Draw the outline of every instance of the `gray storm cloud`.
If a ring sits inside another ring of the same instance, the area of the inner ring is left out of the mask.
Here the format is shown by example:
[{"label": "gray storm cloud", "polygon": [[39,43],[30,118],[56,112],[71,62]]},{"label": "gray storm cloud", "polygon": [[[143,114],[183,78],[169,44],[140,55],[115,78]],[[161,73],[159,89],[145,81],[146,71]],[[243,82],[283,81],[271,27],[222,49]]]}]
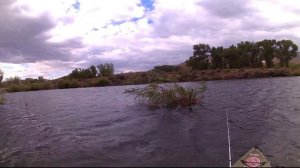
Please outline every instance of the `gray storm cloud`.
[{"label": "gray storm cloud", "polygon": [[47,34],[47,32],[55,27],[55,21],[53,21],[47,13],[45,13],[39,16],[33,17],[24,16],[19,12],[23,9],[17,8],[12,8],[13,1],[1,1],[0,14],[0,56],[1,62],[14,63],[27,63],[45,60],[60,60],[67,61],[71,59],[70,49],[77,48],[82,46],[80,39],[73,39],[60,43],[51,43],[46,41],[50,38]]},{"label": "gray storm cloud", "polygon": [[248,3],[246,3],[250,1],[238,0],[205,0],[200,2],[197,4],[201,6],[205,9],[214,15],[218,16],[222,18],[236,18],[243,17],[252,13],[255,10],[248,6]]}]

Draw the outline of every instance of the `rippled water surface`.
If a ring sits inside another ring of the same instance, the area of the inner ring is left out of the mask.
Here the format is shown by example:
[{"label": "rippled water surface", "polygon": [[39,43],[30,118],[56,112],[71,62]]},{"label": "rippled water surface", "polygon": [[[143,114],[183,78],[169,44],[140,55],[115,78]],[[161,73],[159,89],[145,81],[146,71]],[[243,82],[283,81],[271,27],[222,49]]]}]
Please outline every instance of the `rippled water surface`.
[{"label": "rippled water surface", "polygon": [[[273,165],[286,166],[300,166],[300,77],[280,78],[218,81],[207,81],[208,90],[205,94],[205,101],[191,110],[185,109],[163,109],[152,111],[141,105],[134,102],[132,97],[121,93],[130,86],[42,91],[6,94],[7,104],[0,107],[0,166],[228,166],[228,156],[226,118],[225,111],[229,112],[233,162],[255,145],[259,146],[271,161]],[[183,83],[187,85],[195,85],[195,83]]]}]

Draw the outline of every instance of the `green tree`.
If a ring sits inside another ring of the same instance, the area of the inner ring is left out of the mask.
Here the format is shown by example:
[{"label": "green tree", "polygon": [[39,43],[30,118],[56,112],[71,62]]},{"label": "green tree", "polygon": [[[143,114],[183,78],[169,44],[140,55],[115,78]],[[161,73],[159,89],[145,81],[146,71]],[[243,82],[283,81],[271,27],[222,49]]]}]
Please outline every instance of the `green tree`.
[{"label": "green tree", "polygon": [[280,61],[280,65],[281,67],[285,66],[287,67],[289,66],[289,62],[292,58],[297,56],[298,45],[297,47],[297,45],[292,42],[294,41],[288,40],[281,40],[276,43],[277,50],[276,51],[276,56]]},{"label": "green tree", "polygon": [[98,70],[98,76],[105,77],[109,77],[113,75],[114,73],[114,65],[111,63],[104,63],[106,64],[101,64],[97,66]]},{"label": "green tree", "polygon": [[266,64],[268,68],[273,67],[274,63],[273,65],[273,58],[275,57],[276,49],[276,40],[272,39],[274,40],[268,40],[264,39],[266,40],[260,41],[256,44],[258,44],[260,49],[260,53],[263,59],[265,59],[266,63]]},{"label": "green tree", "polygon": [[13,77],[7,78],[5,83],[9,85],[13,84],[18,85],[21,83],[21,78],[17,76]]},{"label": "green tree", "polygon": [[224,56],[226,68],[232,69],[234,68],[238,68],[240,67],[239,62],[239,55],[237,47],[233,45],[229,46],[231,47],[225,49],[224,52]]},{"label": "green tree", "polygon": [[45,80],[43,76],[38,76],[38,81],[43,82]]},{"label": "green tree", "polygon": [[80,69],[76,68],[68,75],[70,78],[80,78],[80,75],[79,70]]},{"label": "green tree", "polygon": [[257,43],[253,42],[252,42],[248,45],[250,45],[250,67],[254,68],[261,67],[262,65],[262,59],[263,59],[260,54],[260,52],[259,45]]},{"label": "green tree", "polygon": [[218,48],[212,47],[211,52],[212,64],[212,68],[216,69],[219,68],[225,68],[224,63],[224,48],[222,47],[216,47]]},{"label": "green tree", "polygon": [[237,46],[239,54],[239,61],[240,67],[250,67],[254,68],[257,67],[261,67],[262,65],[262,58],[260,57],[259,50],[260,52],[259,47],[256,43],[247,41],[243,41],[239,43],[238,42]]},{"label": "green tree", "polygon": [[203,70],[208,69],[209,65],[208,55],[209,56],[211,52],[211,49],[209,45],[207,44],[200,44],[202,43],[193,46],[193,56],[190,57],[189,60],[186,61],[187,65],[192,67],[194,69],[198,69]]},{"label": "green tree", "polygon": [[243,41],[237,44],[237,45],[239,56],[239,61],[240,67],[250,67],[251,61],[250,63],[251,55],[251,51],[252,47],[251,42],[247,41],[243,42]]},{"label": "green tree", "polygon": [[97,76],[97,70],[95,66],[93,65],[91,65],[90,68],[89,68],[92,76],[95,77]]},{"label": "green tree", "polygon": [[95,66],[93,65],[88,68],[86,69],[77,68],[72,71],[68,76],[71,78],[80,79],[93,78],[97,76],[97,70]]}]

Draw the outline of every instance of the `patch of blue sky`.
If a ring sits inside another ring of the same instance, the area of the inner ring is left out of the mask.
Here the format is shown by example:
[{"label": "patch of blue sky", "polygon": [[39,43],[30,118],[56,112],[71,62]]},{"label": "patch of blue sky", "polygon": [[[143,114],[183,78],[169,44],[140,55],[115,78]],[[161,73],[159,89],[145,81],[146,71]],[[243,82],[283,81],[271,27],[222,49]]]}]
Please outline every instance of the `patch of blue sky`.
[{"label": "patch of blue sky", "polygon": [[76,12],[80,11],[80,4],[79,0],[75,0],[74,4],[73,4],[67,9],[66,13],[68,13],[72,8],[76,11],[78,11]]},{"label": "patch of blue sky", "polygon": [[152,24],[153,22],[153,20],[149,19],[147,21],[148,24]]},{"label": "patch of blue sky", "polygon": [[[121,25],[128,22],[135,22],[139,21],[139,20],[144,18],[146,16],[141,16],[143,17],[134,17],[129,20],[124,20],[116,21],[114,20],[108,24],[107,24],[101,28],[107,28],[108,25],[116,26]],[[140,4],[138,4],[138,6],[142,6],[147,10],[145,11],[150,11],[154,9],[154,0],[140,0]],[[152,24],[153,22],[153,20],[149,19],[147,21],[148,24]],[[94,28],[90,31],[98,31],[98,29],[96,28]],[[79,0],[75,1],[78,2],[78,1]],[[80,4],[79,5],[80,7]]]},{"label": "patch of blue sky", "polygon": [[72,6],[73,8],[79,11],[80,9],[80,2],[77,0],[76,1],[73,5],[72,3]]},{"label": "patch of blue sky", "polygon": [[154,0],[140,0],[141,3],[139,5],[143,6],[145,9],[150,11],[154,9]]},{"label": "patch of blue sky", "polygon": [[[129,20],[114,21],[111,22],[110,25],[116,26],[129,22],[135,22],[139,21],[139,20],[144,18],[144,16],[140,17],[134,17]],[[152,20],[148,20],[148,24],[150,24],[154,22]],[[103,27],[103,28],[107,27],[107,25]]]},{"label": "patch of blue sky", "polygon": [[122,20],[124,21],[112,21],[111,23],[113,26],[118,25],[120,25],[126,23],[126,21]]},{"label": "patch of blue sky", "polygon": [[144,17],[135,17],[131,19],[130,18],[130,22],[136,22]]}]

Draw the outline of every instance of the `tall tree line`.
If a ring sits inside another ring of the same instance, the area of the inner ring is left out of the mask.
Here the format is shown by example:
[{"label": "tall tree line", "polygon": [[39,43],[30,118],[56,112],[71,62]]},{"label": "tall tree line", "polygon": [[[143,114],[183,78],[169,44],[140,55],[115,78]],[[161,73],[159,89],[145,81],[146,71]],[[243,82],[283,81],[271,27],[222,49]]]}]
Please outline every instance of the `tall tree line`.
[{"label": "tall tree line", "polygon": [[111,63],[107,63],[103,64],[100,64],[96,66],[92,65],[88,68],[87,69],[77,68],[72,71],[68,76],[71,78],[83,79],[88,78],[93,78],[97,76],[104,77],[109,77],[113,75],[114,73],[114,65]]},{"label": "tall tree line", "polygon": [[223,69],[246,68],[255,68],[262,67],[263,65],[262,61],[265,61],[267,67],[269,68],[274,66],[273,59],[278,58],[281,67],[289,67],[289,62],[292,58],[297,56],[298,47],[293,41],[289,40],[285,40],[277,41],[273,39],[271,40],[266,39],[258,42],[243,41],[235,45],[232,45],[227,48],[222,47],[224,46],[216,47],[211,47],[207,44],[197,44],[193,46],[193,55],[186,61],[187,65],[192,67],[194,69],[198,69],[202,70],[209,69]]}]

